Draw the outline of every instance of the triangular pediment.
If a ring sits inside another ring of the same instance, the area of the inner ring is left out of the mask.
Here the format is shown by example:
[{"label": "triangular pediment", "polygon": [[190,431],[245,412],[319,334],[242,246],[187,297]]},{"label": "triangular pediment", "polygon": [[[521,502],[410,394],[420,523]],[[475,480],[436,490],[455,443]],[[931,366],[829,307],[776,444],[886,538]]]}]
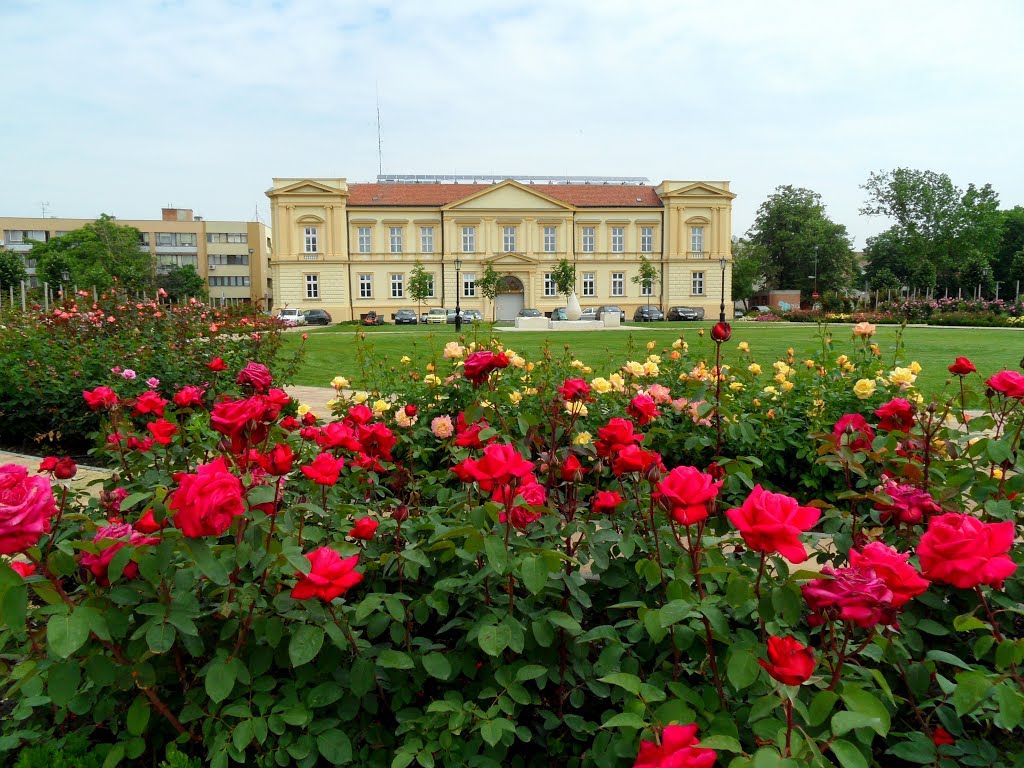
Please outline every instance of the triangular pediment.
[{"label": "triangular pediment", "polygon": [[660,195],[663,197],[714,197],[732,199],[736,197],[735,194],[700,182],[696,182],[672,191]]},{"label": "triangular pediment", "polygon": [[517,210],[542,211],[574,211],[572,206],[513,180],[507,180],[500,183],[453,202],[445,206],[444,210],[499,210],[507,212]]},{"label": "triangular pediment", "polygon": [[314,180],[304,179],[280,188],[269,190],[268,194],[280,195],[285,194],[312,194],[319,195],[328,194],[333,195],[344,194],[348,194],[347,189],[342,189],[334,188]]},{"label": "triangular pediment", "polygon": [[503,253],[485,261],[495,267],[504,267],[524,265],[534,265],[538,263],[538,260],[518,253]]}]

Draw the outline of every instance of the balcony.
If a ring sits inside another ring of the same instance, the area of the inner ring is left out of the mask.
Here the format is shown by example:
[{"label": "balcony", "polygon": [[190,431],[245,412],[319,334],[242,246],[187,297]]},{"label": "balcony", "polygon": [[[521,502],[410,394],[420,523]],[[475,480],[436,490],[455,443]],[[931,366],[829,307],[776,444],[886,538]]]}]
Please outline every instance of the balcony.
[{"label": "balcony", "polygon": [[710,252],[704,251],[688,251],[687,254],[687,260],[706,260],[710,258]]},{"label": "balcony", "polygon": [[319,261],[321,258],[321,254],[317,253],[306,253],[302,254],[302,261]]}]

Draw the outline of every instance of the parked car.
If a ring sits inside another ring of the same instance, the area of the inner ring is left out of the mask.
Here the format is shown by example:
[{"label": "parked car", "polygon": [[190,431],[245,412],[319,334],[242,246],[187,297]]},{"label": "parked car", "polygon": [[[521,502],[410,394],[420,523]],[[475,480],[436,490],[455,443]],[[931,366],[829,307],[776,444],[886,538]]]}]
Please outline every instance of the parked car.
[{"label": "parked car", "polygon": [[744,318],[746,313],[743,309],[734,309],[734,319],[740,319]]},{"label": "parked car", "polygon": [[554,321],[568,321],[567,310],[565,307],[559,307],[552,311],[550,319]]},{"label": "parked car", "polygon": [[613,313],[618,312],[620,316],[620,322],[625,322],[625,312],[619,307],[615,305],[603,305],[598,307],[596,311],[598,319],[601,319],[601,315],[605,313]]},{"label": "parked car", "polygon": [[320,309],[310,309],[303,312],[306,325],[318,325],[327,326],[332,323],[332,317],[326,310]]},{"label": "parked car", "polygon": [[524,308],[519,310],[518,317],[528,318],[533,317],[541,317],[542,313],[538,310],[533,308]]},{"label": "parked car", "polygon": [[760,314],[769,314],[773,312],[772,308],[770,306],[762,305],[757,305],[752,308],[752,312]]},{"label": "parked car", "polygon": [[418,317],[415,311],[411,309],[400,309],[395,314],[395,325],[404,324],[418,324]]},{"label": "parked car", "polygon": [[596,308],[592,307],[581,308],[581,320],[597,320],[598,318]]},{"label": "parked car", "polygon": [[463,322],[482,322],[483,318],[482,313],[478,310],[472,309],[462,310],[463,318]]},{"label": "parked car", "polygon": [[666,318],[669,321],[698,321],[704,319],[705,313],[703,308],[699,308],[683,306],[675,306],[669,308]]},{"label": "parked car", "polygon": [[645,305],[637,308],[634,313],[633,322],[644,322],[661,321],[665,319],[664,313],[658,307],[651,305]]},{"label": "parked car", "polygon": [[302,310],[297,308],[284,308],[280,310],[278,318],[287,324],[292,325],[305,325],[306,319]]},{"label": "parked car", "polygon": [[448,310],[441,308],[432,308],[427,312],[425,323],[432,324],[442,324],[446,322]]},{"label": "parked car", "polygon": [[385,322],[383,317],[377,314],[375,310],[371,310],[362,318],[362,324],[370,326],[379,325],[383,325]]}]

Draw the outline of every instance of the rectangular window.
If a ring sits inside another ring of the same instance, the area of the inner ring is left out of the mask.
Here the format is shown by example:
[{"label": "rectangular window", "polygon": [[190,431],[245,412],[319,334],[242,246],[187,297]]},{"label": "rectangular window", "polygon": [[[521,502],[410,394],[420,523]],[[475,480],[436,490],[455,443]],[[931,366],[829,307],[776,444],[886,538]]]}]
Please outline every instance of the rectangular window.
[{"label": "rectangular window", "polygon": [[175,233],[157,232],[156,235],[156,242],[157,246],[175,246],[176,242]]},{"label": "rectangular window", "polygon": [[421,238],[421,252],[426,254],[427,253],[434,253],[434,226],[425,226],[420,228]]},{"label": "rectangular window", "polygon": [[427,297],[432,299],[435,295],[434,288],[435,283],[434,280],[434,273],[428,273],[429,280],[428,285]]},{"label": "rectangular window", "polygon": [[595,250],[595,227],[591,226],[582,227],[582,251],[588,253],[593,253]]},{"label": "rectangular window", "polygon": [[146,232],[140,232],[139,241],[139,246],[150,246],[150,233]]},{"label": "rectangular window", "polygon": [[318,253],[318,227],[304,227],[304,253]]},{"label": "rectangular window", "polygon": [[403,253],[402,232],[402,227],[389,227],[390,237],[390,253]]},{"label": "rectangular window", "polygon": [[208,254],[208,264],[213,265],[238,266],[244,266],[249,265],[249,254],[232,255],[228,254]]},{"label": "rectangular window", "polygon": [[624,252],[624,227],[611,227],[612,247],[612,252],[619,253]]},{"label": "rectangular window", "polygon": [[462,252],[467,253],[475,253],[475,226],[464,226],[462,229]]},{"label": "rectangular window", "polygon": [[690,230],[691,238],[690,251],[694,253],[703,253],[704,249],[704,226],[693,226]]},{"label": "rectangular window", "polygon": [[595,272],[584,272],[582,275],[582,295],[591,297],[596,295],[596,289]]},{"label": "rectangular window", "polygon": [[390,275],[391,291],[391,298],[404,298],[404,274],[398,273],[393,273]]},{"label": "rectangular window", "polygon": [[463,297],[476,297],[476,282],[475,273],[469,272],[462,272],[463,292]]},{"label": "rectangular window", "polygon": [[641,252],[645,253],[649,253],[653,252],[653,227],[645,226],[641,228]]},{"label": "rectangular window", "polygon": [[640,295],[646,297],[653,296],[653,280],[649,281],[642,281],[640,285],[641,287]]},{"label": "rectangular window", "polygon": [[367,254],[372,252],[372,232],[371,227],[358,227],[357,232],[357,244],[358,252]]},{"label": "rectangular window", "polygon": [[611,275],[611,296],[625,296],[624,288],[625,282],[623,272],[613,272]]},{"label": "rectangular window", "polygon": [[319,299],[319,276],[316,274],[305,274],[305,295],[306,299]]},{"label": "rectangular window", "polygon": [[372,274],[359,274],[359,294],[360,298],[372,298]]},{"label": "rectangular window", "polygon": [[516,226],[503,226],[503,251],[506,253],[511,253],[516,251]]},{"label": "rectangular window", "polygon": [[704,295],[704,271],[699,272],[691,272],[691,278],[692,282],[691,289],[691,295]]},{"label": "rectangular window", "polygon": [[556,295],[556,286],[553,278],[553,274],[547,271],[544,275],[544,297],[552,297]]},{"label": "rectangular window", "polygon": [[557,228],[553,226],[545,226],[543,230],[543,244],[544,252],[551,253],[556,252],[557,246]]},{"label": "rectangular window", "polygon": [[207,243],[221,244],[225,243],[242,244],[247,243],[247,233],[207,233]]}]

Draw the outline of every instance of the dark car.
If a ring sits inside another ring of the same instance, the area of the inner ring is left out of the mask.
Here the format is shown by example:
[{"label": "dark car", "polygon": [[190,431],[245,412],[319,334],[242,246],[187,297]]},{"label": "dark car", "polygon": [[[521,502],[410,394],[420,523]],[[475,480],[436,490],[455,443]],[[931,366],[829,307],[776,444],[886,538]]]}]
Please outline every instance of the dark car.
[{"label": "dark car", "polygon": [[385,321],[383,317],[378,315],[373,309],[363,316],[362,324],[370,326],[377,325],[383,325]]},{"label": "dark car", "polygon": [[304,310],[305,325],[320,325],[325,326],[330,325],[332,321],[332,317],[326,310],[318,309]]},{"label": "dark car", "polygon": [[634,313],[633,322],[645,322],[660,321],[664,320],[664,314],[658,307],[651,305],[645,305],[637,308]]},{"label": "dark car", "polygon": [[554,321],[568,321],[567,310],[565,307],[559,307],[552,311],[550,319]]},{"label": "dark car", "polygon": [[605,313],[613,313],[618,312],[620,316],[620,322],[625,322],[625,312],[619,307],[615,305],[604,305],[597,308],[597,312],[596,312],[598,319],[602,319],[601,315]]},{"label": "dark car", "polygon": [[[453,325],[456,321],[456,314],[455,310],[447,310],[446,322]],[[458,314],[461,316],[461,323],[468,323],[472,321],[467,316],[467,310],[460,310]]]},{"label": "dark car", "polygon": [[542,313],[538,310],[533,308],[524,308],[519,310],[518,317],[522,317],[526,318],[533,317],[541,317]]},{"label": "dark car", "polygon": [[418,324],[418,317],[415,310],[407,309],[400,309],[395,314],[394,320],[396,325],[403,324]]},{"label": "dark car", "polygon": [[684,306],[675,306],[670,308],[667,314],[667,320],[672,321],[696,321],[703,320],[705,315],[704,309]]}]

